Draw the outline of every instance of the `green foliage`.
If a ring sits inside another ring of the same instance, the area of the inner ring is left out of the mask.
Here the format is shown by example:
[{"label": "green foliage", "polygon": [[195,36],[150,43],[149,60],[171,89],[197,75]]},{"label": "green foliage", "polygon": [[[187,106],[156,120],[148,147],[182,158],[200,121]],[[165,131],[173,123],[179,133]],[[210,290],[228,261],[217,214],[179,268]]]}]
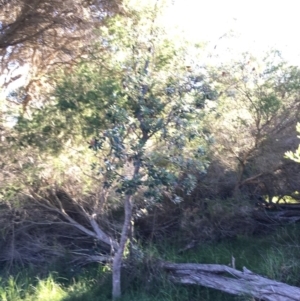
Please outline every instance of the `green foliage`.
[{"label": "green foliage", "polygon": [[[84,140],[90,140],[90,148],[98,153],[103,159],[93,165],[93,169],[102,181],[105,189],[115,185],[117,193],[134,194],[141,186],[150,188],[144,194],[148,197],[159,197],[163,187],[180,188],[181,184],[183,190],[190,192],[197,182],[192,175],[188,175],[183,182],[179,183],[182,172],[204,172],[207,165],[204,153],[197,152],[200,144],[205,144],[199,122],[204,114],[202,110],[207,99],[215,99],[214,93],[205,82],[203,78],[185,68],[185,51],[167,39],[166,35],[156,23],[157,11],[136,8],[129,19],[118,16],[110,19],[101,32],[100,42],[96,44],[93,54],[87,61],[83,61],[70,75],[61,75],[54,93],[55,101],[37,114],[30,123],[20,119],[18,129],[26,129],[26,133],[34,131],[35,142],[30,134],[25,134],[28,144],[45,144],[56,151],[55,143],[62,145],[68,137],[84,137]],[[161,154],[165,152],[166,163],[163,167],[152,160],[154,151]],[[40,127],[43,140],[35,131]],[[49,120],[43,119],[45,112]],[[133,179],[134,170],[137,171]]]},{"label": "green foliage", "polygon": [[[126,16],[117,16],[109,18],[99,33],[99,39],[89,57],[83,60],[70,71],[58,70],[51,78],[56,84],[53,94],[43,96],[49,100],[38,109],[33,109],[30,116],[20,116],[10,139],[12,148],[23,150],[26,159],[28,153],[34,153],[33,162],[30,166],[26,163],[21,168],[26,179],[26,184],[41,183],[41,179],[48,185],[63,177],[63,173],[73,164],[86,171],[86,166],[95,158],[92,166],[94,179],[102,183],[105,189],[113,187],[120,194],[134,193],[142,187],[149,187],[144,191],[147,198],[159,198],[166,187],[170,187],[170,195],[178,189],[190,194],[196,184],[196,178],[199,173],[204,173],[208,165],[205,150],[208,142],[201,128],[201,120],[205,114],[204,108],[208,100],[216,100],[217,94],[199,70],[191,71],[186,66],[187,56],[185,43],[180,44],[170,40],[159,24],[159,16],[160,4],[154,7],[150,4],[126,8]],[[136,179],[132,179],[133,169],[139,167],[140,176]],[[91,150],[99,152],[95,154],[87,150],[88,144]],[[165,161],[163,166],[156,161]],[[56,169],[55,176],[49,174]],[[155,151],[157,158],[152,157]],[[23,161],[21,157],[16,160]]]},{"label": "green foliage", "polygon": [[[214,85],[219,92],[219,98],[204,117],[206,131],[216,142],[210,145],[211,156],[219,167],[231,174],[230,178],[225,176],[220,182],[227,182],[227,189],[236,192],[243,189],[248,185],[253,185],[259,190],[273,190],[275,186],[280,187],[286,186],[279,183],[266,184],[258,175],[269,174],[268,178],[271,178],[272,171],[278,169],[282,163],[282,158],[288,147],[293,129],[298,119],[299,105],[298,101],[299,97],[299,68],[289,66],[280,56],[277,52],[270,52],[262,59],[255,58],[249,53],[243,54],[240,59],[215,67],[208,68],[207,72],[213,79]],[[277,194],[288,193],[278,191]]]},{"label": "green foliage", "polygon": [[[224,89],[221,99],[222,109],[226,111],[230,108],[231,104],[229,99],[236,105],[236,117],[240,117],[240,120],[248,121],[257,122],[258,131],[275,116],[283,106],[287,106],[297,91],[296,89],[292,89],[298,80],[297,75],[277,54],[272,52],[267,54],[265,59],[261,60],[252,57],[250,53],[245,53],[241,59],[220,67],[224,70],[221,76],[214,75],[220,89]],[[290,93],[285,93],[286,89]]]}]

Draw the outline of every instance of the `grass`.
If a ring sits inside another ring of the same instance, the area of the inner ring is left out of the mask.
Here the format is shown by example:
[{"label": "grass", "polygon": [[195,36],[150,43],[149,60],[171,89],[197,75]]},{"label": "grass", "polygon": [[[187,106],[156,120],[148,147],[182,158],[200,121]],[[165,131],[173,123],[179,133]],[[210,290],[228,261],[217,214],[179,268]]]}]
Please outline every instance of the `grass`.
[{"label": "grass", "polygon": [[[239,237],[234,240],[221,242],[216,244],[203,244],[196,249],[192,249],[179,256],[176,246],[165,242],[158,245],[149,246],[147,250],[147,258],[144,263],[134,267],[125,275],[123,284],[124,294],[121,301],[191,301],[195,300],[208,301],[247,301],[252,299],[247,296],[233,296],[214,290],[203,287],[195,286],[174,285],[166,280],[154,267],[155,258],[176,262],[214,263],[230,265],[232,256],[236,262],[236,266],[239,270],[244,266],[258,274],[293,285],[300,286],[300,225],[292,225],[277,229],[273,234],[267,236],[253,237]],[[73,275],[68,274],[67,269],[63,269],[59,272],[53,272],[45,277],[38,277],[33,272],[23,271],[14,276],[9,276],[4,273],[0,279],[0,300],[7,301],[103,301],[111,300],[110,294],[111,288],[109,271],[100,266],[93,265],[83,268]]]},{"label": "grass", "polygon": [[56,280],[50,275],[45,279],[36,279],[36,280],[28,278],[20,274],[21,277],[14,277],[10,276],[7,281],[0,279],[0,300],[5,301],[16,301],[23,300],[30,301],[28,300],[47,301],[58,301],[63,300],[63,298],[67,296],[66,292]]}]

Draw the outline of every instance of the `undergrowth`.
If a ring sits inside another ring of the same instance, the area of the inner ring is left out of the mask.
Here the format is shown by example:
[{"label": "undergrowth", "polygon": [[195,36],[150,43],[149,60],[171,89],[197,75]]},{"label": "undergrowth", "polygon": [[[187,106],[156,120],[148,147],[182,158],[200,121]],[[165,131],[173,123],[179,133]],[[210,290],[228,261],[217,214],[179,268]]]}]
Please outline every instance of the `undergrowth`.
[{"label": "undergrowth", "polygon": [[[213,263],[231,265],[233,256],[235,260],[236,268],[240,269],[244,266],[260,275],[300,287],[300,225],[290,225],[278,229],[269,235],[250,237],[241,236],[234,239],[212,244],[204,244],[178,255],[178,248],[166,240],[159,244],[147,246],[146,255],[144,261],[124,271],[123,287],[124,293],[121,301],[186,301],[200,300],[205,301],[247,301],[252,299],[248,296],[233,296],[214,290],[203,287],[195,286],[174,285],[165,279],[155,266],[156,259],[161,259],[176,262]],[[49,274],[41,276],[37,271],[31,269],[21,270],[13,275],[9,275],[6,270],[2,271],[0,282],[0,300],[7,301],[104,301],[111,300],[111,293],[110,271],[108,267],[94,264],[81,268],[57,267],[55,272],[49,268]]]}]

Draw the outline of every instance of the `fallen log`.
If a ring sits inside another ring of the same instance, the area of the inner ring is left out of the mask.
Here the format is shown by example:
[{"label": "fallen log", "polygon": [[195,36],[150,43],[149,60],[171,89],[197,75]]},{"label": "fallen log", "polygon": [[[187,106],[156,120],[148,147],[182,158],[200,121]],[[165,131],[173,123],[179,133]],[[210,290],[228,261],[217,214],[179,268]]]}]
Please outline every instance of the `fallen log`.
[{"label": "fallen log", "polygon": [[201,285],[235,295],[248,295],[262,301],[300,301],[300,288],[292,286],[266,278],[252,272],[244,267],[242,272],[240,271],[225,265],[211,264],[193,264],[189,263],[185,264],[179,264],[164,262],[160,265],[167,273],[170,280],[175,283]]},{"label": "fallen log", "polygon": [[253,213],[253,217],[256,221],[269,225],[290,224],[295,223],[300,221],[300,210],[292,210],[272,211],[268,211],[264,210],[266,211],[254,211]]}]

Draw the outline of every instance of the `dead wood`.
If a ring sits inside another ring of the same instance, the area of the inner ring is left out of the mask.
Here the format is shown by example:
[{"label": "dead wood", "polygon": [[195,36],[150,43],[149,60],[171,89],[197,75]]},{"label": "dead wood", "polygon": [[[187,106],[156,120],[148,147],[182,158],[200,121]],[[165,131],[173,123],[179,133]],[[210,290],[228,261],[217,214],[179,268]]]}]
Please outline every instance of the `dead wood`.
[{"label": "dead wood", "polygon": [[266,278],[252,272],[244,267],[242,272],[240,271],[225,265],[211,264],[179,264],[164,262],[160,265],[167,273],[171,281],[176,283],[200,285],[219,290],[235,295],[246,295],[254,297],[258,300],[269,301],[293,301],[300,300],[300,288],[292,286]]},{"label": "dead wood", "polygon": [[255,220],[259,221],[261,223],[270,225],[289,224],[295,223],[299,221],[300,221],[300,210],[298,209],[289,209],[291,210],[284,209],[280,209],[277,211],[270,211],[266,210],[258,211],[254,212],[253,216]]}]

